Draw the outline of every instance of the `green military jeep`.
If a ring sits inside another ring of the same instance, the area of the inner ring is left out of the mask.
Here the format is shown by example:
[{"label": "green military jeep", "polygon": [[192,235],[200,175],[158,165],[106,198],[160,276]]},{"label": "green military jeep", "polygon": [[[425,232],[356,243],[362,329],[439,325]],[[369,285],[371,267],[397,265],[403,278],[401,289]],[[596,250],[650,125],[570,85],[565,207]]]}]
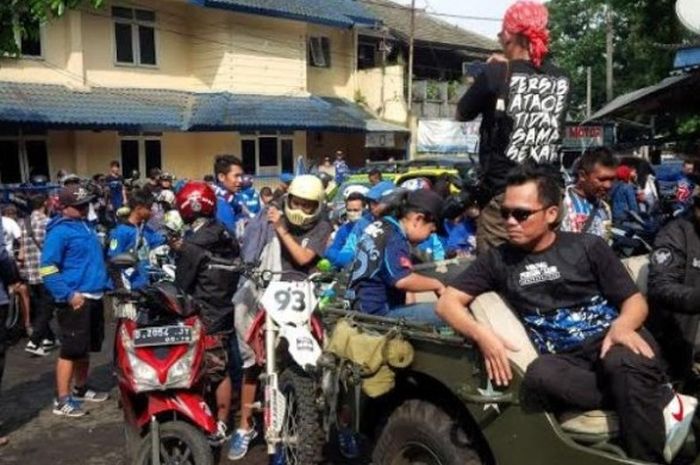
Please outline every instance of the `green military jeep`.
[{"label": "green military jeep", "polygon": [[[392,368],[393,377],[380,379],[373,387],[375,397],[370,397],[362,384],[368,379],[361,366],[326,349],[324,364],[323,389],[328,407],[325,411],[326,431],[333,431],[333,424],[351,427],[367,440],[367,451],[374,465],[442,465],[499,464],[603,465],[641,463],[627,458],[618,443],[619,425],[615,413],[606,411],[572,411],[555,415],[542,409],[519,388],[526,368],[538,355],[519,320],[498,295],[491,293],[476,298],[470,309],[477,320],[490,326],[521,350],[512,353],[513,382],[503,390],[497,390],[488,382],[481,353],[462,337],[437,331],[431,327],[362,314],[336,306],[324,309],[323,318],[330,335],[330,345],[335,344],[333,331],[341,324],[350,325],[359,333],[408,341],[413,350],[411,361],[402,368]],[[648,262],[645,256],[625,260],[625,265],[645,293]],[[693,432],[673,463],[699,463]],[[359,462],[369,463],[366,455]]]}]

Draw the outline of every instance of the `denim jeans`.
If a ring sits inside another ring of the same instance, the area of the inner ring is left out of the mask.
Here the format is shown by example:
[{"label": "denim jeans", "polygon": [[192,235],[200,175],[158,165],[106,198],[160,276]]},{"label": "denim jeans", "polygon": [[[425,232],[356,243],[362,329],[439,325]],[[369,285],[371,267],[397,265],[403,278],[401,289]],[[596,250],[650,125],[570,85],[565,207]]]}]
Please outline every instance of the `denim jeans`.
[{"label": "denim jeans", "polygon": [[383,316],[391,318],[405,318],[406,320],[418,323],[425,323],[437,326],[444,326],[445,322],[439,318],[435,312],[435,303],[418,303],[408,305],[400,306],[389,309],[387,313]]}]

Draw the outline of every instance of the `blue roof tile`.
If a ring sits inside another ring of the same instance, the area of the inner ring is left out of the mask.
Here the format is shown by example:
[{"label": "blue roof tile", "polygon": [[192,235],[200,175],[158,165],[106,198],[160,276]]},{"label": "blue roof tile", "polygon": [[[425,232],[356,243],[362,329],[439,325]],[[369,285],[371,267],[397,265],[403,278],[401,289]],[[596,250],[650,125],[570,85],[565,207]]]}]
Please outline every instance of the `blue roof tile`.
[{"label": "blue roof tile", "polygon": [[385,131],[406,131],[401,127],[378,121],[358,106],[346,100],[329,98],[276,96],[225,93],[193,93],[173,90],[95,87],[88,91],[79,91],[56,85],[0,82],[0,123],[23,124],[60,128],[118,129],[174,131],[241,130],[302,130],[352,132]]},{"label": "blue roof tile", "polygon": [[253,14],[283,18],[338,27],[345,27],[349,28],[355,25],[371,26],[380,23],[379,19],[368,9],[355,0],[190,0],[190,2],[201,6]]}]

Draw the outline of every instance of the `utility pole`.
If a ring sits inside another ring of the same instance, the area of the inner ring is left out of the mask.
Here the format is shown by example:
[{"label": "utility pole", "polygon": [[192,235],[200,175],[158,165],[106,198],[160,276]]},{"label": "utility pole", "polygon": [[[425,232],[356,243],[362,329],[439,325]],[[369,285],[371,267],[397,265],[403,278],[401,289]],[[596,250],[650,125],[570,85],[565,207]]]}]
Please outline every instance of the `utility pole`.
[{"label": "utility pole", "polygon": [[613,56],[614,52],[613,41],[614,34],[613,23],[613,15],[610,5],[606,5],[606,11],[605,15],[606,25],[606,97],[608,102],[613,99]]},{"label": "utility pole", "polygon": [[411,18],[410,25],[409,48],[408,77],[407,101],[407,105],[409,116],[412,109],[412,99],[413,93],[412,89],[413,79],[414,47],[415,23],[415,0],[411,0]]},{"label": "utility pole", "polygon": [[589,119],[592,113],[592,69],[590,65],[586,69],[587,76],[586,99],[586,118]]}]

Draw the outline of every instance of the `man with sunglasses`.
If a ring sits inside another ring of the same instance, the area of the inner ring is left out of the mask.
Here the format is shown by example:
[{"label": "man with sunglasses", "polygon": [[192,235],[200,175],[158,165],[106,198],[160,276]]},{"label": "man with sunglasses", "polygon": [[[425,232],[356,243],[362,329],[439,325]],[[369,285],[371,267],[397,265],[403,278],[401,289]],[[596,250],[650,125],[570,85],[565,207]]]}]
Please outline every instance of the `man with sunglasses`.
[{"label": "man with sunglasses", "polygon": [[60,416],[80,417],[86,414],[82,406],[82,401],[101,402],[108,399],[107,393],[97,392],[87,387],[90,352],[100,352],[104,336],[103,295],[109,284],[102,247],[95,232],[86,220],[92,196],[86,188],[80,185],[69,185],[61,189],[58,198],[62,211],[61,216],[53,219],[48,223],[41,259],[40,274],[46,288],[56,302],[56,314],[61,336],[61,346],[56,369],[57,397],[54,403],[53,413]]},{"label": "man with sunglasses", "polygon": [[456,330],[474,341],[484,357],[488,377],[498,386],[506,386],[513,379],[508,352],[519,350],[488,327],[477,322],[466,309],[478,295],[492,291],[498,292],[519,316],[541,356],[530,364],[522,382],[524,388],[537,394],[548,410],[576,410],[613,409],[619,415],[622,445],[630,458],[654,462],[671,461],[682,445],[689,429],[697,403],[695,398],[675,394],[669,386],[659,359],[657,346],[651,335],[643,328],[648,312],[647,303],[622,264],[603,240],[593,234],[578,234],[556,231],[561,191],[556,180],[534,168],[522,167],[509,176],[501,213],[508,232],[508,243],[479,256],[473,264],[451,283],[437,304],[437,313]]},{"label": "man with sunglasses", "polygon": [[659,337],[659,341],[665,353],[673,355],[668,358],[672,375],[676,379],[692,382],[696,387],[700,381],[700,218],[700,195],[692,197],[693,207],[688,215],[671,222],[660,231],[654,243],[654,249],[650,256],[649,281],[649,296],[655,324],[652,328]]},{"label": "man with sunglasses", "polygon": [[514,167],[526,163],[551,166],[557,170],[560,164],[559,147],[569,91],[569,81],[560,69],[545,60],[549,48],[548,12],[546,7],[539,2],[521,0],[510,6],[504,15],[502,27],[498,37],[504,53],[492,56],[458,104],[456,119],[460,121],[471,121],[481,115],[479,154],[479,162],[482,173],[482,190],[484,194],[479,200],[482,211],[478,221],[477,236],[477,250],[481,253],[504,242],[507,238],[505,227],[498,214],[503,198],[507,173]]},{"label": "man with sunglasses", "polygon": [[563,208],[562,220],[560,228],[564,231],[579,233],[589,233],[601,237],[607,241],[611,239],[612,214],[609,206],[604,200],[610,191],[616,178],[616,168],[617,164],[611,152],[606,148],[602,147],[588,150],[578,159],[576,166],[576,184],[566,187],[562,206]]}]

